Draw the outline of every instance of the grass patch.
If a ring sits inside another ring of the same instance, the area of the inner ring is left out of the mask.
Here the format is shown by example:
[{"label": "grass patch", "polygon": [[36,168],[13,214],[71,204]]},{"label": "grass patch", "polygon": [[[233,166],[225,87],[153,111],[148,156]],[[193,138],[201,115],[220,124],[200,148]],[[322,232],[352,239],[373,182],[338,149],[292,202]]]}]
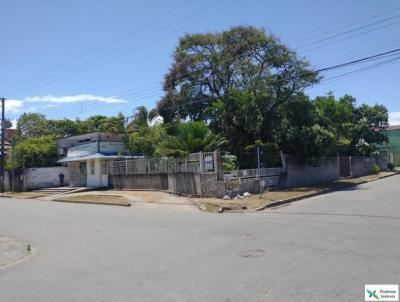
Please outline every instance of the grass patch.
[{"label": "grass patch", "polygon": [[48,194],[39,193],[25,192],[17,192],[13,193],[8,193],[0,194],[0,197],[12,198],[21,199],[33,199],[41,197],[48,196]]},{"label": "grass patch", "polygon": [[213,213],[221,213],[222,211],[222,210],[221,206],[216,205],[209,203],[204,203],[199,206],[201,210],[206,212]]},{"label": "grass patch", "polygon": [[97,204],[108,205],[127,206],[131,206],[127,199],[122,196],[118,195],[94,195],[86,194],[88,195],[83,195],[69,196],[56,199],[53,201],[65,202],[78,203]]}]

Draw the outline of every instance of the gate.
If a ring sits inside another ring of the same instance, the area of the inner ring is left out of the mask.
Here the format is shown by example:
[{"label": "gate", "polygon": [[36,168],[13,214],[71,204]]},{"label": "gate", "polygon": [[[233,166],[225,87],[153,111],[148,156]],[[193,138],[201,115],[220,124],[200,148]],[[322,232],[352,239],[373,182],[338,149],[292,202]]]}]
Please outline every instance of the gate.
[{"label": "gate", "polygon": [[339,156],[339,165],[340,177],[350,177],[351,175],[351,157],[345,156]]}]

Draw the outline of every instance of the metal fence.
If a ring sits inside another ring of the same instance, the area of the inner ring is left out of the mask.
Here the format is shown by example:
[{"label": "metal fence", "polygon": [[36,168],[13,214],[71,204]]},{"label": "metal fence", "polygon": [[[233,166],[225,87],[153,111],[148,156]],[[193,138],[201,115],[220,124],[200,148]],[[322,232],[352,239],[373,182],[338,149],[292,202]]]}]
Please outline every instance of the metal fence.
[{"label": "metal fence", "polygon": [[400,167],[400,149],[392,148],[394,149],[382,151],[380,153],[387,161],[388,162],[393,163],[396,167]]},{"label": "metal fence", "polygon": [[262,178],[266,177],[279,176],[282,172],[282,168],[278,167],[280,168],[271,168],[253,169],[237,170],[226,172],[224,172],[224,179],[225,181],[234,180],[238,180],[239,182],[240,183],[252,178]]},{"label": "metal fence", "polygon": [[[272,188],[277,187],[280,176],[283,173],[282,168],[263,168],[261,169],[253,169],[239,170],[224,172],[224,181],[226,190],[229,191],[235,190],[243,184],[253,182],[258,180],[257,190],[263,191],[268,188]],[[247,187],[245,188],[249,189],[252,187]]]},{"label": "metal fence", "polygon": [[117,175],[151,174],[182,173],[212,173],[216,172],[217,152],[209,152],[205,153],[201,152],[199,153],[195,153],[183,158],[162,158],[158,159],[154,158],[150,159],[131,159],[103,162],[101,168],[102,174]]}]

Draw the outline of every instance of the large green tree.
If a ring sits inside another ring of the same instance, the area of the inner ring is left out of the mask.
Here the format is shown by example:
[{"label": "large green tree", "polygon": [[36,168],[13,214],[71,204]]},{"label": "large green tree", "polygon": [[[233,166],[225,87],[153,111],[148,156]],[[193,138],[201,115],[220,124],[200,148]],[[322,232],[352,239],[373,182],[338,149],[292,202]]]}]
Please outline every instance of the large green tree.
[{"label": "large green tree", "polygon": [[57,152],[55,138],[54,136],[42,136],[40,137],[26,137],[21,139],[17,141],[14,148],[7,155],[7,160],[6,165],[7,169],[17,168],[42,167],[50,166],[54,165],[57,159]]},{"label": "large green tree", "polygon": [[109,117],[101,115],[95,115],[90,117],[84,121],[85,124],[88,132],[100,131],[105,132],[112,132],[116,133],[125,131],[124,124],[125,119],[122,113],[118,113],[118,115],[114,117]]},{"label": "large green tree", "polygon": [[46,119],[45,115],[37,113],[23,113],[17,121],[17,125],[16,130],[18,136],[25,137],[38,137],[46,135],[50,135],[52,131],[47,119]]},{"label": "large green tree", "polygon": [[127,134],[126,139],[126,147],[130,154],[135,155],[143,155],[148,157],[152,157],[157,156],[156,151],[161,142],[165,139],[166,135],[167,135],[165,130],[162,126],[158,126],[146,127],[141,128],[135,132]]},{"label": "large green tree", "polygon": [[221,135],[229,141],[228,148],[231,153],[237,155],[241,163],[246,162],[248,155],[244,151],[247,146],[252,145],[258,140],[264,143],[274,143],[276,139],[274,131],[277,118],[277,112],[282,105],[291,101],[294,96],[310,85],[318,82],[318,75],[310,69],[307,62],[297,57],[295,53],[279,42],[275,36],[266,34],[264,30],[251,27],[242,27],[238,26],[224,32],[215,33],[187,35],[182,38],[174,54],[174,62],[165,78],[164,87],[164,95],[158,104],[158,110],[166,122],[183,119],[200,120],[206,121],[213,132]]},{"label": "large green tree", "polygon": [[279,135],[279,149],[285,153],[292,155],[302,162],[313,164],[317,164],[326,157],[337,155],[370,155],[375,151],[378,144],[382,144],[386,139],[383,131],[388,125],[388,116],[387,109],[381,105],[370,106],[365,104],[358,106],[354,97],[346,95],[336,100],[332,93],[311,100],[305,95],[299,96],[292,102],[285,104],[280,112],[281,124]]}]

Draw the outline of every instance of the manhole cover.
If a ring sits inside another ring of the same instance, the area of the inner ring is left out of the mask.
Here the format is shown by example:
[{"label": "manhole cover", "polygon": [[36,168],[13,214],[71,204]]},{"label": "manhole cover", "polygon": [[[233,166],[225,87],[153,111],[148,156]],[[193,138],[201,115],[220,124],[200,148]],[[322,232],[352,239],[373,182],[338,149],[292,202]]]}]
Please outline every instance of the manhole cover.
[{"label": "manhole cover", "polygon": [[246,258],[253,258],[262,257],[265,253],[265,251],[261,249],[256,249],[252,250],[248,250],[240,252],[239,256]]}]

